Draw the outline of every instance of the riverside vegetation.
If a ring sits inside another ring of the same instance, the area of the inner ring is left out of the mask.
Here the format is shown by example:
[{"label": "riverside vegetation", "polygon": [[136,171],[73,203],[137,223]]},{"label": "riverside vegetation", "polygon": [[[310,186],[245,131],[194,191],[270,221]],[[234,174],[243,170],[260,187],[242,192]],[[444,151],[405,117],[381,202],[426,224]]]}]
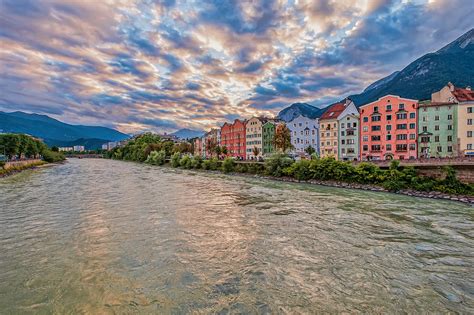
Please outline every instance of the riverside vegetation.
[{"label": "riverside vegetation", "polygon": [[190,155],[193,149],[191,144],[174,144],[170,142],[161,142],[158,136],[154,136],[150,134],[144,134],[131,141],[124,147],[113,150],[108,153],[108,158],[145,162],[152,165],[164,165],[169,157],[169,163],[173,168],[196,169],[219,171],[226,173],[246,173],[279,178],[284,177],[292,178],[301,181],[329,181],[379,186],[389,191],[395,192],[406,189],[410,189],[425,192],[435,191],[448,194],[474,196],[474,185],[465,184],[457,179],[455,171],[452,167],[444,167],[445,175],[443,179],[419,176],[414,168],[401,166],[399,161],[393,161],[388,169],[382,169],[371,163],[363,162],[355,166],[350,162],[338,161],[333,158],[319,158],[315,156],[310,160],[294,161],[285,154],[275,154],[263,163],[249,162],[237,162],[228,157],[223,160],[213,157],[209,159]]}]

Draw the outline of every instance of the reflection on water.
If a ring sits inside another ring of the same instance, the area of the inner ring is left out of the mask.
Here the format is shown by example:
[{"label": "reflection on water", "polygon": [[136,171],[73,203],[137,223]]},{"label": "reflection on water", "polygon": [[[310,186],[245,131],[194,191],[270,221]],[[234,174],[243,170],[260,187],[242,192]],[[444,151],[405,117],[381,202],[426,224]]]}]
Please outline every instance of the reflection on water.
[{"label": "reflection on water", "polygon": [[194,313],[333,313],[350,312],[393,313],[474,312],[474,214],[472,208],[462,204],[392,195],[295,184],[289,184],[222,175],[212,175],[106,160],[71,160],[64,165],[23,173],[0,180],[0,313]]}]

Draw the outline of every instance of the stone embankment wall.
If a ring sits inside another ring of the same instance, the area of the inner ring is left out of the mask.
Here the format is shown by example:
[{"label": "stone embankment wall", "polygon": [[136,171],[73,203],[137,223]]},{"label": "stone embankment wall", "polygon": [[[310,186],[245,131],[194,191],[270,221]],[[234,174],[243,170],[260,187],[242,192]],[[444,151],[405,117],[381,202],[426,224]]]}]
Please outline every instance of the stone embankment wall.
[{"label": "stone embankment wall", "polygon": [[28,160],[10,161],[5,164],[4,168],[8,170],[9,169],[15,167],[23,166],[33,164],[38,163],[42,161],[41,159],[28,159]]}]

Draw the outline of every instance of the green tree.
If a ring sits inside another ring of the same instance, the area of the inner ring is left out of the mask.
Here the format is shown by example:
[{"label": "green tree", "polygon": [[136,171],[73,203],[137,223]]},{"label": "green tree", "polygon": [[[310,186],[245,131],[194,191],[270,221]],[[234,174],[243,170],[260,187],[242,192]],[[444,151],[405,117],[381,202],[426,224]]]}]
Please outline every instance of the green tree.
[{"label": "green tree", "polygon": [[310,145],[311,146],[306,147],[305,150],[306,153],[311,156],[312,155],[317,151]]},{"label": "green tree", "polygon": [[291,143],[291,132],[288,127],[284,124],[278,124],[276,128],[273,141],[275,146],[279,151],[284,153],[288,151],[290,149],[294,147]]}]

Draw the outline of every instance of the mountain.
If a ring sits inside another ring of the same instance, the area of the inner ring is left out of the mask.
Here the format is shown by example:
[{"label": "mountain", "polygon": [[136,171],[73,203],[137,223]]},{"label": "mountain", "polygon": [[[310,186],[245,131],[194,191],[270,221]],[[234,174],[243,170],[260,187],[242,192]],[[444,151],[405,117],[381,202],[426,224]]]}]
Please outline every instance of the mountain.
[{"label": "mountain", "polygon": [[91,143],[98,140],[106,142],[109,141],[119,141],[129,138],[129,136],[118,131],[110,128],[95,126],[73,125],[64,123],[45,115],[31,114],[25,113],[20,111],[8,113],[0,111],[0,132],[23,133],[31,135],[42,139],[50,145],[61,145],[61,143],[70,142],[80,139],[89,139]]},{"label": "mountain", "polygon": [[[403,97],[421,100],[425,100],[430,98],[432,93],[439,90],[449,82],[460,87],[472,86],[474,82],[474,30],[473,28],[460,37],[444,47],[433,53],[429,53],[419,58],[400,71],[396,71],[388,76],[376,81],[368,86],[362,93],[349,96],[357,106],[360,106],[372,102],[385,95],[390,94],[398,95]],[[327,107],[320,109],[304,103],[295,103],[284,109],[278,114],[278,118],[289,121],[300,114],[312,118],[320,117]]]},{"label": "mountain", "polygon": [[179,138],[184,139],[189,139],[203,136],[205,132],[204,131],[188,129],[184,128],[185,129],[181,129],[171,134]]},{"label": "mountain", "polygon": [[444,47],[433,53],[429,53],[423,56],[411,63],[401,71],[395,72],[389,76],[377,81],[370,85],[360,94],[348,96],[359,106],[374,101],[383,96],[389,94],[393,94],[408,98],[422,100],[429,99],[432,93],[440,89],[451,81],[455,86],[464,87],[474,84],[474,29],[472,29],[454,41]]},{"label": "mountain", "polygon": [[319,117],[324,113],[324,109],[321,109],[313,106],[306,103],[295,103],[279,112],[277,118],[288,122],[301,115],[313,119]]}]

